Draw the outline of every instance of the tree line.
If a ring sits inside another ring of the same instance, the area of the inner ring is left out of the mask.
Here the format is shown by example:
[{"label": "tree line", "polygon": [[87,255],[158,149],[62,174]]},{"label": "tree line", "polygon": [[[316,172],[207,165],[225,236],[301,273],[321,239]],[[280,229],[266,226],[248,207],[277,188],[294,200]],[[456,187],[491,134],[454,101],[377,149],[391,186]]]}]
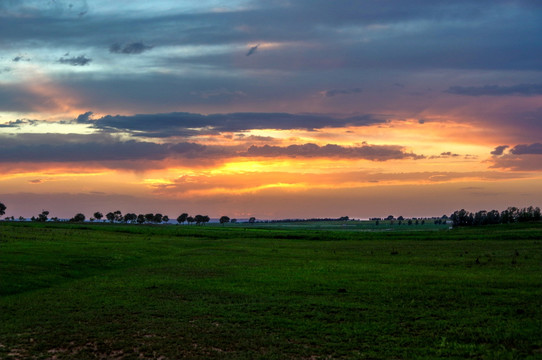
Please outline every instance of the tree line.
[{"label": "tree line", "polygon": [[[440,218],[433,218],[436,224],[445,223],[448,219],[452,222],[453,226],[480,226],[485,225],[530,222],[542,220],[540,207],[529,206],[524,208],[510,207],[500,212],[498,210],[470,212],[464,209],[454,211],[449,218],[445,215]],[[104,214],[98,211],[93,214],[89,221],[108,221],[112,223],[147,224],[155,224],[166,223],[170,220],[169,216],[158,213],[137,214],[133,213],[127,213],[123,215],[120,210],[115,210]],[[191,224],[202,225],[210,221],[210,217],[206,215],[199,215],[191,216],[187,213],[182,213],[176,219],[177,223],[182,224],[186,223]],[[49,211],[44,210],[36,216],[32,216],[31,221],[39,222],[52,221],[61,221],[56,217],[49,218]],[[412,219],[405,220],[401,215],[396,219],[390,214],[386,219],[376,218],[372,218],[369,220],[377,220],[377,226],[381,219],[389,221],[392,225],[397,219],[399,226],[404,221],[408,221],[408,225],[414,223]],[[301,219],[280,220],[280,222],[292,221],[328,221],[332,220],[347,221],[351,219],[347,216],[334,219],[329,218],[323,219],[311,219],[299,220]],[[67,221],[74,222],[82,222],[86,221],[86,216],[82,213],[77,213]],[[231,223],[236,223],[238,219],[231,219],[227,216],[221,216],[219,220],[220,224]],[[7,208],[4,204],[0,202],[0,216],[4,215]],[[253,224],[256,220],[255,217],[251,217],[248,222]],[[5,218],[7,220],[16,220],[13,216]],[[17,219],[24,222],[26,219],[21,216]],[[415,224],[418,225],[418,219],[414,218]],[[421,219],[421,225],[425,223],[425,219]],[[272,220],[268,222],[279,222],[278,220]]]},{"label": "tree line", "polygon": [[[116,223],[139,224],[156,224],[167,223],[171,220],[168,215],[163,215],[160,213],[149,213],[143,214],[127,213],[123,215],[120,210],[115,210],[104,214],[98,211],[93,214],[89,221],[94,222],[94,221]],[[185,223],[190,224],[202,225],[208,223],[211,218],[207,215],[203,215],[199,214],[191,217],[188,213],[183,213],[176,218],[177,223],[181,224]],[[34,222],[61,221],[58,217],[53,217],[49,218],[50,212],[46,210],[42,210],[42,212],[36,216],[33,216],[29,219]],[[66,221],[73,222],[84,222],[88,218],[82,213],[78,213]],[[220,224],[230,223],[236,223],[238,219],[231,219],[227,216],[222,216],[219,220]],[[4,215],[7,208],[4,204],[0,202],[0,216]],[[14,221],[16,217],[12,216],[4,219]],[[255,223],[255,217],[249,219],[249,223]],[[27,219],[21,216],[17,220],[24,221]]]},{"label": "tree line", "polygon": [[483,210],[475,212],[466,211],[465,209],[457,210],[449,217],[454,226],[478,226],[494,224],[501,224],[516,223],[540,221],[541,219],[541,211],[539,207],[530,206],[525,208],[509,207],[507,209],[500,212],[496,210],[487,211]]}]

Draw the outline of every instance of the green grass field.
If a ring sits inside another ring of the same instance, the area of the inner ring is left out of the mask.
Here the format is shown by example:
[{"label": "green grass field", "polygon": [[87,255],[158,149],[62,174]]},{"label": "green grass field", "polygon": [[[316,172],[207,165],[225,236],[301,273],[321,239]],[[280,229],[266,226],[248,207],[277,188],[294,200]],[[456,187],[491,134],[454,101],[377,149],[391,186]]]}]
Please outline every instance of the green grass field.
[{"label": "green grass field", "polygon": [[446,226],[404,226],[390,230],[385,226],[355,224],[281,224],[181,226],[155,226],[88,224],[81,225],[1,222],[0,227],[0,359],[139,359],[217,358],[225,359],[542,359],[542,224],[519,224],[448,230]]}]

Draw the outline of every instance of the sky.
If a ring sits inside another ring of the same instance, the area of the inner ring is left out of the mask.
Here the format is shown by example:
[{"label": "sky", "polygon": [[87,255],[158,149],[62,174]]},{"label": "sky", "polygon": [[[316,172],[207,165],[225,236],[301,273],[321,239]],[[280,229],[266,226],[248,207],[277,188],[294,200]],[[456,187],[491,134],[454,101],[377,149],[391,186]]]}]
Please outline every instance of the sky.
[{"label": "sky", "polygon": [[69,218],[79,211],[90,217],[95,211],[158,212],[174,218],[182,213],[264,219],[330,217],[441,216],[462,208],[473,211],[542,205],[542,2],[535,0],[335,0],[197,0],[114,1],[96,0],[0,0],[0,201],[7,206],[6,216],[33,216],[47,209],[52,217]]}]

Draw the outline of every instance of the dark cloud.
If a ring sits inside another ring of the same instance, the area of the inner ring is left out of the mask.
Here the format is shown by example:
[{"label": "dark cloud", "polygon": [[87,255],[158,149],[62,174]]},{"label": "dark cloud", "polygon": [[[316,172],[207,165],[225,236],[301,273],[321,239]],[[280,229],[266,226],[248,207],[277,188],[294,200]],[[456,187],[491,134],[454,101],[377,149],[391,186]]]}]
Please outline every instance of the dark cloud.
[{"label": "dark cloud", "polygon": [[76,123],[85,124],[83,123],[88,123],[91,121],[91,117],[93,114],[92,110],[87,112],[79,115],[75,120]]},{"label": "dark cloud", "polygon": [[439,155],[434,155],[429,158],[431,159],[444,158],[448,158],[459,157],[460,155],[449,151],[447,152],[443,152]]},{"label": "dark cloud", "polygon": [[533,143],[531,144],[519,144],[510,149],[508,154],[503,155],[502,154],[504,150],[508,146],[500,146],[495,149],[495,155],[502,155],[491,159],[493,163],[492,168],[501,168],[516,171],[542,171],[542,143]]},{"label": "dark cloud", "polygon": [[[118,167],[135,168],[144,168],[152,165],[145,165],[145,161],[159,161],[167,159],[177,159],[183,161],[197,160],[199,161],[214,162],[229,158],[242,157],[287,157],[365,159],[373,161],[383,161],[395,159],[421,159],[425,156],[406,152],[405,147],[393,145],[365,145],[348,147],[334,144],[329,144],[322,146],[310,143],[301,145],[279,146],[265,145],[261,146],[251,145],[247,149],[246,145],[205,145],[193,142],[163,143],[156,143],[145,141],[125,140],[106,134],[79,135],[75,134],[28,134],[0,135],[0,163],[10,163],[25,162],[30,163],[69,162],[76,162],[80,164],[87,162],[111,163],[118,164],[126,162]],[[249,140],[267,140],[249,137]]]},{"label": "dark cloud", "polygon": [[246,52],[246,56],[250,56],[254,54],[257,50],[259,48],[260,44],[257,45],[252,47],[251,47],[247,53]]},{"label": "dark cloud", "polygon": [[59,63],[64,64],[75,66],[83,66],[88,64],[93,60],[89,58],[88,58],[84,55],[80,55],[80,56],[68,58],[63,57],[59,59],[58,60]]},{"label": "dark cloud", "polygon": [[247,156],[265,157],[331,157],[359,159],[365,159],[375,161],[381,161],[410,158],[417,159],[423,158],[423,156],[405,152],[404,148],[400,146],[390,145],[368,145],[348,147],[332,144],[321,146],[310,143],[300,145],[291,145],[283,147],[266,145],[260,146],[251,146],[246,153]]},{"label": "dark cloud", "polygon": [[351,89],[334,89],[325,91],[324,94],[327,97],[333,97],[339,95],[344,95],[361,93],[362,91],[362,89],[358,88],[355,88]]},{"label": "dark cloud", "polygon": [[509,146],[507,145],[500,145],[502,146],[498,146],[490,153],[493,155],[498,156],[502,155],[505,149],[509,148]]},{"label": "dark cloud", "polygon": [[152,162],[168,159],[189,160],[196,159],[200,162],[211,162],[230,157],[235,157],[239,151],[237,146],[211,146],[190,142],[164,143],[160,144],[146,141],[130,140],[126,141],[107,134],[82,135],[78,134],[31,134],[25,133],[16,135],[0,135],[0,163],[15,163],[19,162],[34,163],[45,163],[56,162],[61,163],[74,162],[80,164],[87,162],[101,163],[105,166],[117,168],[138,169],[150,168],[155,166]]},{"label": "dark cloud", "polygon": [[348,126],[366,126],[385,122],[386,121],[370,115],[366,115],[344,118],[337,118],[325,115],[309,114],[267,113],[240,113],[203,115],[194,113],[168,113],[166,114],[140,114],[132,116],[106,116],[94,121],[94,127],[100,129],[113,132],[120,131],[129,131],[138,136],[156,137],[179,136],[190,136],[200,133],[217,134],[223,132],[236,132],[257,129],[273,129],[284,130],[303,129],[310,130]]},{"label": "dark cloud", "polygon": [[165,158],[168,153],[167,146],[147,142],[125,141],[116,141],[110,138],[76,135],[39,135],[25,134],[9,138],[3,138],[0,147],[0,162],[74,162],[97,161],[147,160],[160,160]]},{"label": "dark cloud", "polygon": [[510,153],[515,155],[534,154],[538,155],[542,155],[542,143],[532,143],[534,144],[530,144],[526,145],[527,144],[516,145],[514,148],[510,149]]},{"label": "dark cloud", "polygon": [[29,62],[30,60],[30,59],[22,55],[20,55],[15,57],[11,60],[14,62],[26,61]]},{"label": "dark cloud", "polygon": [[21,126],[22,125],[27,125],[27,124],[31,125],[35,123],[35,121],[29,120],[25,120],[17,119],[19,120],[11,121],[9,122],[4,124],[0,124],[0,128],[17,128]]},{"label": "dark cloud", "polygon": [[441,156],[446,157],[457,157],[461,155],[454,153],[447,151],[449,152],[443,152],[439,155]]},{"label": "dark cloud", "polygon": [[112,44],[109,49],[110,53],[125,54],[140,54],[153,48],[153,46],[147,45],[141,42],[132,42],[134,43],[125,44],[124,46],[118,43]]},{"label": "dark cloud", "polygon": [[510,95],[521,96],[525,96],[542,95],[542,84],[517,84],[519,85],[505,86],[492,85],[478,86],[471,86],[467,87],[461,86],[451,86],[446,92],[452,94],[470,96],[506,96]]}]

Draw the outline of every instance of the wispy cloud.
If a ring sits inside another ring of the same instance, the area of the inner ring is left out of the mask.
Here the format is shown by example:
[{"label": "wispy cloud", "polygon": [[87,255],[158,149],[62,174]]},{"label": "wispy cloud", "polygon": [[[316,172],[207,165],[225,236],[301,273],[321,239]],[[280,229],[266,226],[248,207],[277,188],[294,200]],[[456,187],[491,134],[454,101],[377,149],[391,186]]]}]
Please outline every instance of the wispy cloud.
[{"label": "wispy cloud", "polygon": [[142,42],[134,42],[127,44],[123,45],[118,43],[115,43],[110,46],[109,50],[111,53],[124,54],[140,54],[146,51],[150,50],[155,46],[147,45],[146,45]]},{"label": "wispy cloud", "polygon": [[351,89],[335,89],[327,90],[323,92],[324,96],[329,97],[333,97],[338,95],[342,95],[357,94],[362,93],[362,89],[358,88],[353,88]]},{"label": "wispy cloud", "polygon": [[11,60],[14,62],[18,62],[25,61],[30,62],[28,61],[32,60],[23,55],[19,55],[15,57]]},{"label": "wispy cloud", "polygon": [[407,158],[418,159],[424,158],[424,156],[406,152],[404,148],[400,146],[390,145],[367,145],[347,147],[334,144],[329,144],[322,146],[310,143],[301,145],[290,145],[285,147],[268,145],[258,146],[253,145],[247,150],[247,155],[251,156],[272,157],[321,157],[365,159],[375,161],[384,161],[394,159],[403,159]]},{"label": "wispy cloud", "polygon": [[430,159],[449,158],[454,158],[459,157],[462,155],[455,153],[453,153],[449,151],[447,152],[443,152],[439,154],[441,155],[436,155],[430,156]]},{"label": "wispy cloud", "polygon": [[58,58],[58,63],[65,64],[73,66],[84,66],[88,64],[93,60],[89,58],[88,58],[84,55],[80,55],[80,56],[67,58],[62,56],[59,60]]},{"label": "wispy cloud", "polygon": [[542,84],[517,84],[519,85],[505,86],[494,85],[476,86],[451,86],[446,92],[452,94],[470,96],[508,96],[512,95],[517,96],[527,96],[542,95]]},{"label": "wispy cloud", "polygon": [[258,45],[252,46],[246,54],[246,56],[250,56],[254,54],[258,49],[260,45],[259,43]]}]

